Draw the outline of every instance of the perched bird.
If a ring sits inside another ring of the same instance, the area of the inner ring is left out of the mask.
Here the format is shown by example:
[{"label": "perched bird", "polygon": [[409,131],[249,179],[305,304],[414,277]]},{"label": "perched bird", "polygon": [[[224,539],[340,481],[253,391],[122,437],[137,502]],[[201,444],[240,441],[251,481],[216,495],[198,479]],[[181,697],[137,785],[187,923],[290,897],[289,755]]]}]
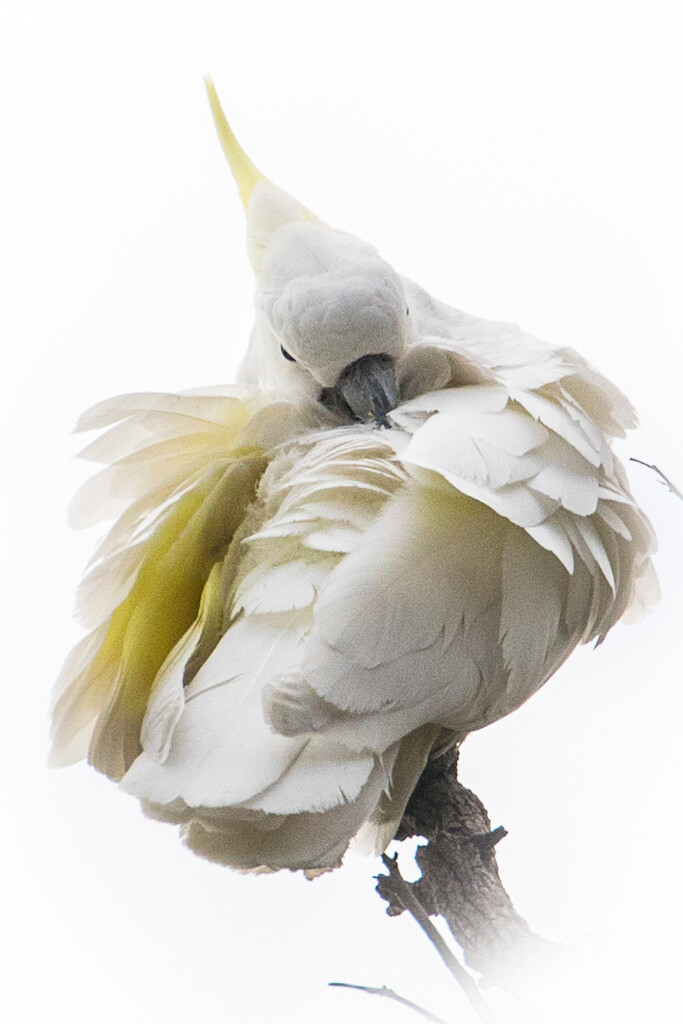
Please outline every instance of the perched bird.
[{"label": "perched bird", "polygon": [[632,407],[619,390],[570,349],[550,347],[509,324],[486,321],[449,307],[394,271],[370,244],[329,226],[263,176],[236,142],[210,81],[207,86],[218,133],[246,208],[248,250],[256,277],[255,324],[238,385],[182,394],[134,394],[102,402],[83,416],[78,429],[103,431],[82,454],[106,465],[77,495],[72,516],[79,527],[115,517],[80,588],[77,613],[90,632],[66,660],[54,705],[53,763],[66,764],[84,758],[139,799],[148,815],[181,825],[184,840],[197,854],[242,870],[303,869],[314,872],[338,866],[352,839],[362,833],[380,851],[392,838],[427,759],[520,706],[551,676],[579,644],[602,638],[624,613],[635,614],[656,596],[652,529],[634,501],[609,441],[636,423]]}]

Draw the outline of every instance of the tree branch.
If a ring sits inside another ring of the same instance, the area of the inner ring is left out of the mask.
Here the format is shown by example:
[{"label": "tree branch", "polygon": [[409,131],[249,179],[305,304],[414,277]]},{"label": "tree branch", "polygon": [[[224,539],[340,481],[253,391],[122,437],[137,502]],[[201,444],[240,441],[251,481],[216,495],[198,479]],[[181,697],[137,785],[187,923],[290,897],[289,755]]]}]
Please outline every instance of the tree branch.
[{"label": "tree branch", "polygon": [[631,456],[630,461],[641,465],[653,471],[659,477],[661,482],[674,494],[680,499],[683,500],[683,493],[657,466]]},{"label": "tree branch", "polygon": [[531,962],[545,959],[558,948],[532,933],[527,923],[516,911],[500,880],[495,859],[495,845],[507,834],[503,828],[492,829],[486,809],[476,795],[461,785],[457,778],[458,752],[451,750],[427,765],[406,808],[397,839],[420,835],[428,840],[428,845],[419,847],[416,857],[423,878],[412,884],[404,881],[395,862],[385,858],[390,875],[378,877],[377,891],[388,903],[387,914],[394,916],[408,909],[427,933],[468,995],[473,987],[480,1000],[481,995],[475,981],[455,959],[457,970],[466,976],[465,985],[431,935],[432,928],[444,946],[442,938],[427,918],[440,913],[463,950],[466,964],[481,975],[484,985],[499,984],[513,991],[519,990],[514,978],[520,973],[527,974]]},{"label": "tree branch", "polygon": [[379,988],[372,987],[339,982],[331,982],[327,984],[331,987],[340,987],[357,990],[370,994],[388,998],[406,1007],[415,1011],[432,1024],[448,1024],[443,1019],[436,1016],[429,1011],[421,1007],[417,1004],[399,995],[393,990],[383,986]]},{"label": "tree branch", "polygon": [[389,872],[389,876],[379,876],[378,882],[386,886],[386,878],[390,880],[392,896],[395,904],[397,902],[410,913],[423,930],[482,1021],[486,1024],[497,1024],[497,1019],[483,998],[475,981],[456,958],[438,931],[430,920],[429,916],[414,892],[414,885],[405,881],[401,876],[396,858],[390,858],[383,854],[382,861]]}]

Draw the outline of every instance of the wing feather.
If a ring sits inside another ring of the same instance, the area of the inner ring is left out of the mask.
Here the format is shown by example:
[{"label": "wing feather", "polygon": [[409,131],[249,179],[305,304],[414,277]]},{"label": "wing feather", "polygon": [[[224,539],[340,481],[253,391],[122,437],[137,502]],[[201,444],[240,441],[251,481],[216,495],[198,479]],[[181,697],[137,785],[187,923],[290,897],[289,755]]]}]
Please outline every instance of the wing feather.
[{"label": "wing feather", "polygon": [[[128,433],[114,428],[125,453],[120,459],[115,442],[98,453],[115,460],[84,488],[86,507],[93,497],[91,520],[112,514],[114,506],[124,510],[96,554],[94,565],[79,594],[79,612],[94,629],[89,639],[78,648],[88,655],[68,661],[55,709],[53,742],[55,759],[81,755],[86,737],[90,739],[89,756],[97,768],[119,779],[140,751],[140,731],[155,677],[175,646],[197,618],[202,591],[214,564],[221,561],[244,518],[267,462],[261,450],[239,448],[250,413],[236,397],[205,396],[143,395],[103,402],[82,419],[81,428],[88,429],[155,413],[145,424],[154,428],[135,451],[128,450],[138,428]],[[199,433],[187,432],[188,423],[199,420]],[[207,417],[221,431],[203,429]],[[180,422],[182,434],[174,436]]]},{"label": "wing feather", "polygon": [[306,741],[273,735],[264,720],[261,704],[261,691],[265,681],[296,657],[304,622],[300,612],[270,616],[249,616],[233,624],[184,692],[184,710],[174,728],[167,757],[162,764],[144,752],[139,755],[123,779],[122,788],[155,804],[171,804],[180,799],[190,806],[219,807],[242,803],[273,784],[300,753]]},{"label": "wing feather", "polygon": [[315,873],[339,866],[351,839],[372,814],[385,790],[387,773],[378,761],[356,800],[339,804],[324,812],[295,814],[278,816],[256,811],[229,811],[212,820],[200,810],[196,811],[183,829],[184,839],[188,847],[204,858],[247,871],[261,870],[300,869]]}]

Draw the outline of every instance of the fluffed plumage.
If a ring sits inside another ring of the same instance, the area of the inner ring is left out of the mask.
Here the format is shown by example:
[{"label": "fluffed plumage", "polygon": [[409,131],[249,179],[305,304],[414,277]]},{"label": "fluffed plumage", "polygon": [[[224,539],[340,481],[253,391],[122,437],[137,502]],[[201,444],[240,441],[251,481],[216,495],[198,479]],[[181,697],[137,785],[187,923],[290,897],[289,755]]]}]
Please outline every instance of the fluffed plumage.
[{"label": "fluffed plumage", "polygon": [[209,93],[221,140],[246,206],[250,256],[257,276],[256,323],[239,385],[199,393],[131,395],[103,402],[84,415],[78,429],[103,431],[82,455],[106,466],[85,485],[74,503],[73,520],[80,527],[115,517],[80,588],[77,613],[90,631],[67,660],[55,696],[53,761],[62,765],[86,757],[159,819],[180,823],[187,845],[205,857],[242,869],[302,868],[313,872],[336,866],[359,830],[369,831],[378,850],[389,842],[429,755],[514,710],[542,685],[578,644],[601,638],[629,608],[633,614],[656,598],[650,526],[632,497],[609,441],[636,424],[626,397],[571,350],[551,348],[512,325],[481,320],[445,305],[394,272],[371,245],[329,227],[265,179],[237,145],[209,82]]}]

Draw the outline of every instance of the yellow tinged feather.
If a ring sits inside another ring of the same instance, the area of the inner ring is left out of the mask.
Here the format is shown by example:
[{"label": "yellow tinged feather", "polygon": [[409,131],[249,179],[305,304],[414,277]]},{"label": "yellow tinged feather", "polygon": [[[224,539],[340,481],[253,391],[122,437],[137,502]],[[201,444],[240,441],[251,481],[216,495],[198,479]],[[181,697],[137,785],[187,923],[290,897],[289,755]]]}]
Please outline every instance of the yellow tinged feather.
[{"label": "yellow tinged feather", "polygon": [[205,83],[216,128],[222,148],[227,159],[236,182],[245,208],[248,206],[252,191],[259,182],[268,180],[253,163],[242,148],[235,136],[223,110],[211,77],[206,77]]},{"label": "yellow tinged feather", "polygon": [[254,496],[266,461],[261,458],[251,458],[222,467],[181,498],[156,529],[147,555],[129,595],[113,613],[106,637],[92,664],[90,675],[94,684],[113,662],[119,665],[118,681],[107,707],[99,717],[90,748],[89,759],[96,768],[115,779],[120,779],[140,751],[140,731],[155,676],[171,650],[197,617],[203,588],[215,563],[223,557]]}]

